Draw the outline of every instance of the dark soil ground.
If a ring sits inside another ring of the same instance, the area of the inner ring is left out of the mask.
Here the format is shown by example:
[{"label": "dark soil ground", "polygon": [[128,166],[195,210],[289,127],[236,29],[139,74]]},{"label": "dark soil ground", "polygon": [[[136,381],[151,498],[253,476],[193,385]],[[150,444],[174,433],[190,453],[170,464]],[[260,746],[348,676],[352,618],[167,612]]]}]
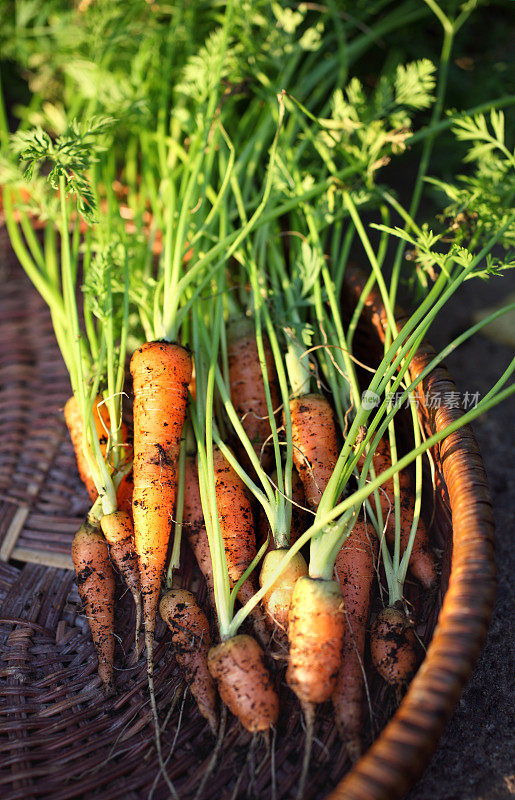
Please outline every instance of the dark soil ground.
[{"label": "dark soil ground", "polygon": [[[409,794],[407,800],[504,800],[515,796],[515,653],[513,632],[515,555],[513,536],[515,529],[515,473],[511,461],[515,447],[515,404],[511,398],[476,422],[474,428],[482,453],[490,484],[496,522],[496,552],[498,571],[498,594],[487,641],[472,678],[460,701],[426,773]],[[498,344],[483,336],[477,335],[449,358],[446,363],[460,391],[478,391],[483,395],[493,385],[513,356],[513,348]],[[442,346],[470,325],[472,312],[499,303],[509,292],[515,292],[515,275],[508,275],[485,282],[477,280],[467,282],[432,329],[428,338],[436,348]]]}]

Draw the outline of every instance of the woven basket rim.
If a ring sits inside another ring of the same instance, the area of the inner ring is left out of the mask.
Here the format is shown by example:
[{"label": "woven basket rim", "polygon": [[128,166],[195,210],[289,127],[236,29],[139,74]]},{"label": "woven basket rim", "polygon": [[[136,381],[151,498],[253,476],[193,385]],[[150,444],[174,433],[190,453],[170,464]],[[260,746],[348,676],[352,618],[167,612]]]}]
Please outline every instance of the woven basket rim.
[{"label": "woven basket rim", "polygon": [[[394,800],[405,795],[427,766],[445,726],[473,669],[485,640],[494,602],[497,582],[494,552],[494,520],[486,475],[477,443],[469,425],[444,438],[437,449],[451,505],[453,550],[451,573],[436,627],[424,660],[395,714],[369,749],[329,794],[326,800]],[[418,408],[428,430],[433,434],[440,431],[464,413],[459,409],[441,406],[435,410],[427,407],[426,398],[457,390],[445,366],[439,365],[422,381]],[[384,342],[386,325],[386,312],[378,290],[373,288],[365,301],[363,313]],[[410,370],[411,379],[418,377],[435,355],[435,350],[425,340],[418,350]],[[360,268],[348,268],[343,287],[358,299],[368,277]],[[401,309],[396,309],[396,319],[400,328],[407,318]]]}]

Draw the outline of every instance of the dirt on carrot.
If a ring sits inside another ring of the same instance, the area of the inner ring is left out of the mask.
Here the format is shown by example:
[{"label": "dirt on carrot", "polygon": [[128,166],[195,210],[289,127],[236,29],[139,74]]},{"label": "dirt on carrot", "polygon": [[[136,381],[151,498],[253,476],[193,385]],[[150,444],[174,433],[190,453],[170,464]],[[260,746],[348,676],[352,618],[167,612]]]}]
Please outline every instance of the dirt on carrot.
[{"label": "dirt on carrot", "polygon": [[110,560],[107,543],[100,531],[86,520],[75,535],[72,545],[71,554],[75,569],[78,590],[85,608],[85,613],[88,620],[94,645],[98,656],[98,672],[108,696],[114,694],[114,603],[115,579]]}]

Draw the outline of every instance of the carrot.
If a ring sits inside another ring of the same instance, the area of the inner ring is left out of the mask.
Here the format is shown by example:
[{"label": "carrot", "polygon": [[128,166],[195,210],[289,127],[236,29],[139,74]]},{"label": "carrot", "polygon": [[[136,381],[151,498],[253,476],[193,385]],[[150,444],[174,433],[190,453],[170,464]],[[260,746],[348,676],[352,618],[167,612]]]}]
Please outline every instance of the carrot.
[{"label": "carrot", "polygon": [[134,532],[131,514],[126,511],[118,510],[110,514],[104,515],[100,521],[101,528],[108,543],[111,557],[122,576],[133,596],[136,609],[136,654],[138,651],[138,634],[141,623],[141,595],[139,574],[134,542]]},{"label": "carrot", "polygon": [[302,703],[314,704],[324,702],[330,698],[335,688],[340,668],[345,621],[342,595],[339,585],[334,581],[301,577],[296,582],[290,605],[288,635],[290,643],[290,657],[286,677],[287,682]]},{"label": "carrot", "polygon": [[293,398],[290,403],[294,462],[303,483],[307,502],[313,508],[317,507],[333,472],[339,455],[333,411],[328,401],[321,394],[313,393]]},{"label": "carrot", "polygon": [[374,577],[378,543],[377,537],[368,529],[364,519],[360,517],[336,557],[335,570],[344,601],[345,621],[341,668],[336,686],[331,698],[340,735],[346,746],[349,757],[354,762],[359,758],[362,748],[361,740],[364,675],[363,669],[366,625],[369,611],[370,593]]},{"label": "carrot", "polygon": [[114,602],[115,580],[109,557],[107,544],[101,533],[89,521],[85,521],[75,536],[72,545],[71,553],[75,569],[78,590],[84,605],[98,659],[98,672],[108,696],[114,694]]},{"label": "carrot", "polygon": [[[217,509],[221,534],[223,539],[229,578],[232,587],[239,580],[257,553],[251,504],[247,496],[244,483],[227,461],[218,447],[213,447],[213,460]],[[237,595],[243,605],[253,597],[257,590],[255,578],[252,574],[241,586]],[[256,634],[265,643],[268,638],[266,627],[256,608],[253,613],[253,623]]]},{"label": "carrot", "polygon": [[294,544],[311,523],[306,521],[308,517],[312,518],[312,514],[305,510],[306,506],[306,497],[304,487],[301,479],[297,472],[293,469],[292,474],[292,514],[290,532],[290,546]]},{"label": "carrot", "polygon": [[[280,575],[265,594],[262,601],[268,618],[274,626],[278,626],[281,630],[286,630],[288,625],[288,616],[295,585],[298,579],[307,575],[309,569],[302,555],[299,551],[291,559]],[[261,587],[265,584],[271,574],[277,570],[289,552],[286,548],[268,551],[263,561],[259,579]]]},{"label": "carrot", "polygon": [[[422,519],[420,519],[414,541],[409,564],[409,568],[413,576],[418,580],[427,591],[433,589],[437,582],[437,570],[436,561],[430,547],[427,529]],[[414,495],[412,489],[412,484],[409,473],[405,471],[399,471],[399,476],[401,515],[400,520],[400,535],[401,557],[404,552],[408,543],[414,512]],[[382,485],[379,495],[384,523],[388,517],[386,529],[386,537],[389,544],[393,546],[395,538],[394,489],[393,477]],[[379,475],[391,466],[391,460],[389,444],[382,438],[373,456],[373,462],[376,475]],[[358,463],[362,466],[364,459],[363,455]]]},{"label": "carrot", "polygon": [[302,577],[297,580],[293,591],[289,613],[288,637],[290,642],[289,661],[286,676],[287,683],[300,700],[306,724],[306,740],[302,770],[299,780],[297,797],[302,798],[309,765],[313,737],[315,704],[327,701],[333,694],[340,671],[344,633],[344,621],[343,600],[339,585],[334,581],[320,578]]},{"label": "carrot", "polygon": [[[271,432],[265,389],[260,363],[253,322],[248,319],[243,319],[231,324],[228,329],[228,357],[231,400],[247,435],[265,470],[271,469],[274,458],[273,447],[263,448],[265,442],[269,439]],[[280,395],[275,371],[273,354],[267,337],[263,336],[264,354],[273,410],[280,406]],[[246,464],[247,456],[242,454],[242,459]]]},{"label": "carrot", "polygon": [[161,600],[159,607],[160,614],[172,632],[172,643],[177,661],[184,671],[187,683],[197,703],[200,712],[207,721],[214,734],[217,730],[216,695],[215,685],[207,665],[207,656],[211,641],[207,617],[199,607],[193,594],[185,589],[175,589],[167,592]]},{"label": "carrot", "polygon": [[215,608],[213,572],[211,556],[207,534],[205,526],[200,494],[197,464],[195,457],[186,457],[183,515],[183,529],[206,582],[211,606]]},{"label": "carrot", "polygon": [[164,341],[146,342],[133,353],[130,366],[134,389],[134,414],[133,511],[136,553],[138,560],[143,601],[143,613],[147,651],[151,651],[161,579],[166,559],[176,492],[177,473],[176,468],[182,430],[186,413],[187,391],[191,376],[191,357],[182,346]]},{"label": "carrot", "polygon": [[133,475],[132,470],[128,474],[124,475],[119,485],[117,492],[117,502],[118,510],[127,512],[132,520],[132,504],[134,483],[133,482]]},{"label": "carrot", "polygon": [[372,661],[376,669],[386,682],[400,690],[410,681],[416,669],[417,664],[416,645],[416,638],[411,624],[403,611],[393,606],[389,606],[381,611],[374,622],[371,631],[371,639],[370,644]]},{"label": "carrot", "polygon": [[191,379],[192,365],[189,353],[180,345],[164,341],[145,342],[131,357],[130,369],[133,380],[134,406],[133,513],[136,551],[138,559],[143,605],[147,659],[147,675],[154,726],[155,743],[160,767],[171,795],[178,796],[167,774],[162,755],[159,721],[153,678],[153,637],[161,580],[166,560],[176,494],[177,478],[177,465],[181,436],[185,418],[189,384]]},{"label": "carrot", "polygon": [[266,666],[263,651],[256,641],[248,635],[239,634],[222,642],[209,650],[208,657],[208,666],[212,676],[217,682],[218,690],[223,701],[249,732],[267,731],[277,722],[279,714],[279,701]]},{"label": "carrot", "polygon": [[[78,401],[73,395],[65,404],[64,413],[65,419],[70,435],[76,458],[79,474],[87,490],[91,500],[95,501],[98,495],[89,466],[88,462],[83,450],[83,424]],[[103,458],[106,456],[108,441],[106,431],[110,426],[110,420],[109,411],[101,396],[97,396],[93,404],[93,417]],[[122,423],[121,435],[123,442],[127,441],[127,427]]]}]

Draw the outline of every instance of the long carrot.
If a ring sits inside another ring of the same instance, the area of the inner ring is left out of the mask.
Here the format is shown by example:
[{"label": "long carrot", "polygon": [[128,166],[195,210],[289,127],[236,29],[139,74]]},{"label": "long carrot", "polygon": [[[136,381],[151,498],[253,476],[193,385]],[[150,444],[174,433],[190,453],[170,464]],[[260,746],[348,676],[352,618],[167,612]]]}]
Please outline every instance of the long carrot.
[{"label": "long carrot", "polygon": [[135,549],[133,524],[131,515],[127,511],[119,510],[103,516],[100,521],[101,528],[108,543],[111,557],[132,594],[136,609],[136,658],[138,654],[138,635],[141,623],[141,592],[138,565]]},{"label": "long carrot", "polygon": [[[228,330],[228,357],[231,400],[241,420],[245,431],[256,453],[260,457],[262,466],[266,470],[270,469],[274,458],[273,447],[263,447],[271,433],[265,389],[260,363],[253,322],[247,318],[231,324]],[[272,406],[275,411],[280,405],[280,395],[275,371],[273,354],[268,339],[264,335],[263,340],[267,375],[269,383]],[[242,453],[242,457],[246,462],[246,458]]]},{"label": "long carrot", "polygon": [[[78,401],[73,394],[66,403],[64,409],[64,415],[74,450],[79,474],[87,490],[91,500],[95,501],[98,495],[83,448],[83,424]],[[108,436],[106,432],[110,426],[110,420],[108,406],[103,401],[101,396],[97,396],[93,404],[93,418],[99,441],[102,457],[106,455],[108,443]],[[123,422],[121,435],[124,443],[127,439],[127,428]]]},{"label": "long carrot", "polygon": [[172,633],[172,643],[176,658],[185,673],[186,680],[202,715],[207,720],[212,732],[216,734],[217,727],[216,696],[215,685],[207,664],[207,655],[211,645],[211,639],[207,617],[197,604],[195,595],[184,589],[174,589],[167,592],[161,600],[159,607],[160,614]]},{"label": "long carrot", "polygon": [[[423,520],[419,519],[418,525],[409,562],[409,568],[413,576],[419,580],[423,587],[427,590],[433,589],[437,581],[437,570],[436,561],[430,547],[427,529]],[[407,471],[399,471],[401,513],[400,520],[400,536],[401,556],[406,548],[409,538],[414,512],[414,499],[411,479]],[[393,546],[395,536],[394,491],[393,478],[383,484],[379,496],[383,518],[383,522],[388,519],[386,530],[387,541]],[[392,465],[389,444],[382,438],[373,456],[374,467],[377,477]],[[364,456],[361,457],[359,464],[363,464]]]},{"label": "long carrot", "polygon": [[[230,584],[234,585],[241,577],[256,555],[256,546],[252,510],[243,482],[232,467],[227,461],[218,447],[213,447],[213,460],[217,509],[221,534],[223,539]],[[257,590],[256,578],[252,575],[241,585],[237,597],[243,605],[253,597]],[[257,608],[253,614],[253,623],[256,634],[264,642],[268,640],[267,630]]]},{"label": "long carrot", "polygon": [[152,641],[161,580],[166,558],[175,500],[177,476],[176,467],[186,410],[188,384],[191,378],[191,357],[182,346],[164,341],[147,342],[134,352],[130,365],[134,389],[134,414],[133,511],[136,553],[138,560],[143,601],[143,613],[147,651],[152,651]]},{"label": "long carrot", "polygon": [[86,520],[77,532],[72,543],[71,553],[75,569],[78,589],[84,605],[98,659],[98,671],[107,695],[111,695],[115,692],[113,679],[114,665],[114,602],[115,580],[109,557],[107,543],[99,530]]},{"label": "long carrot", "polygon": [[207,533],[205,526],[200,494],[197,464],[194,456],[186,457],[183,515],[183,529],[206,582],[211,606],[215,608],[213,572],[212,562]]},{"label": "long carrot", "polygon": [[322,394],[312,393],[293,398],[290,403],[294,462],[303,483],[307,502],[312,508],[316,508],[334,470],[339,454],[334,417],[330,403]]},{"label": "long carrot", "polygon": [[264,653],[256,641],[250,636],[239,634],[222,642],[211,649],[208,654],[208,667],[217,684],[220,695],[223,701],[249,732],[267,731],[277,722],[279,714],[279,702],[264,660]]},{"label": "long carrot", "polygon": [[331,697],[335,712],[336,723],[351,760],[356,761],[362,751],[361,736],[364,681],[364,659],[366,624],[368,618],[371,588],[374,578],[378,544],[377,538],[363,518],[359,518],[336,557],[335,568],[344,603],[345,621],[341,669],[336,686]]},{"label": "long carrot", "polygon": [[370,644],[372,661],[376,669],[386,682],[395,687],[399,692],[410,681],[417,667],[416,638],[411,624],[403,611],[393,606],[389,606],[381,611],[374,622],[371,631],[371,639]]},{"label": "long carrot", "polygon": [[172,523],[177,481],[177,465],[181,436],[185,418],[189,384],[191,379],[192,365],[189,353],[181,345],[164,341],[146,342],[134,352],[130,364],[134,393],[134,408],[133,513],[136,551],[138,559],[142,595],[149,692],[154,723],[156,748],[160,767],[170,792],[174,798],[177,794],[166,772],[162,754],[158,713],[155,695],[153,671],[153,636],[161,581],[166,559]]}]

